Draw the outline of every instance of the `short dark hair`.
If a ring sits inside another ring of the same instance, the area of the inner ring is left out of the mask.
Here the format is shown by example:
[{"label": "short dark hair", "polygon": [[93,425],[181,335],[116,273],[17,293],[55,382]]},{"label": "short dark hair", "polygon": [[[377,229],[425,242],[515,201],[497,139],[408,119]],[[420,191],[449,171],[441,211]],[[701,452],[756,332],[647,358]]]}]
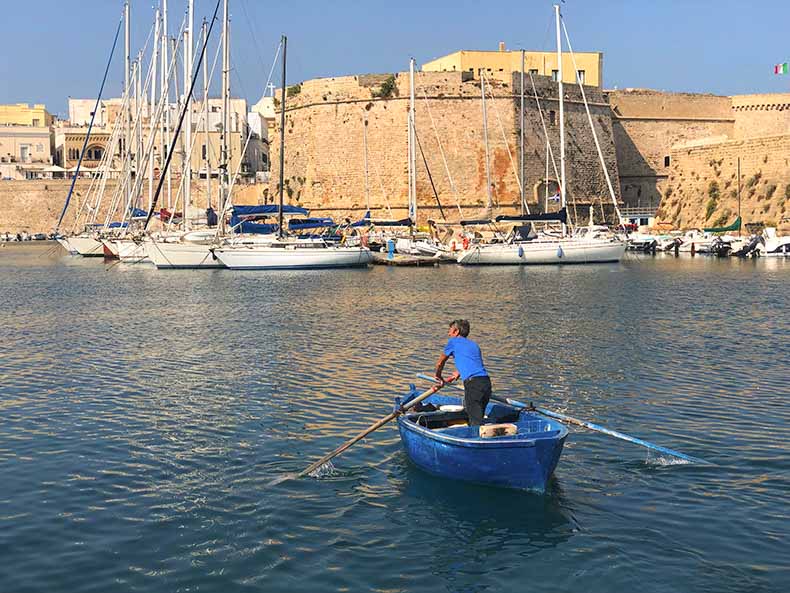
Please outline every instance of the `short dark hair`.
[{"label": "short dark hair", "polygon": [[450,324],[450,327],[453,327],[457,329],[462,337],[468,337],[470,330],[470,324],[468,320],[462,319],[453,320]]}]

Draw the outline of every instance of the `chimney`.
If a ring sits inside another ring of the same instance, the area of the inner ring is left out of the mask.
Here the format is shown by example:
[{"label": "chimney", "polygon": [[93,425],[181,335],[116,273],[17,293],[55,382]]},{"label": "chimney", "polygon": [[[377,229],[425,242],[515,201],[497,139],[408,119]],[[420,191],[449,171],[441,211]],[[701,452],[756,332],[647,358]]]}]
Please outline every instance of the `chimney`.
[{"label": "chimney", "polygon": [[500,40],[498,48],[499,52],[505,52],[506,50],[505,42]]}]

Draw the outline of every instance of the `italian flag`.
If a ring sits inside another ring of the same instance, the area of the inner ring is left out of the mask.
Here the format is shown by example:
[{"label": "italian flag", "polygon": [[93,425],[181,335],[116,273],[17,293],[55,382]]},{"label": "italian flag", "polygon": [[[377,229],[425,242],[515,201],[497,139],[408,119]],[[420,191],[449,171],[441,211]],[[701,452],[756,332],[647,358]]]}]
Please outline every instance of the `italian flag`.
[{"label": "italian flag", "polygon": [[790,69],[788,66],[788,62],[783,63],[775,65],[774,70],[774,74],[786,74],[790,73]]}]

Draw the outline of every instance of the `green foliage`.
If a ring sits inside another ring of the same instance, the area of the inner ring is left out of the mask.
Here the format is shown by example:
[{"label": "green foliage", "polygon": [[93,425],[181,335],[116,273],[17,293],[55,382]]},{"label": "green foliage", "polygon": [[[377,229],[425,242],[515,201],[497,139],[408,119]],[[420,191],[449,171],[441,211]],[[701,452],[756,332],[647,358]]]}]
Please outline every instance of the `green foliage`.
[{"label": "green foliage", "polygon": [[706,207],[706,214],[705,219],[708,220],[716,209],[718,204],[716,199],[711,197],[708,201]]},{"label": "green foliage", "polygon": [[372,96],[378,98],[387,99],[398,95],[398,90],[395,76],[390,74],[381,85],[378,90],[372,91]]},{"label": "green foliage", "polygon": [[762,176],[761,172],[757,172],[747,180],[745,184],[747,188],[752,188],[758,183]]},{"label": "green foliage", "polygon": [[714,181],[710,181],[708,188],[708,195],[712,200],[717,201],[720,195],[720,192],[718,182]]},{"label": "green foliage", "polygon": [[785,189],[785,197],[786,199],[790,199],[790,184],[788,184]]},{"label": "green foliage", "polygon": [[769,184],[766,188],[766,196],[769,200],[772,197],[778,187],[774,184]]},{"label": "green foliage", "polygon": [[290,98],[296,96],[301,93],[302,88],[302,84],[297,84],[288,87],[286,93],[287,97]]},{"label": "green foliage", "polygon": [[717,227],[725,226],[729,221],[731,214],[727,209],[713,222],[712,226]]}]

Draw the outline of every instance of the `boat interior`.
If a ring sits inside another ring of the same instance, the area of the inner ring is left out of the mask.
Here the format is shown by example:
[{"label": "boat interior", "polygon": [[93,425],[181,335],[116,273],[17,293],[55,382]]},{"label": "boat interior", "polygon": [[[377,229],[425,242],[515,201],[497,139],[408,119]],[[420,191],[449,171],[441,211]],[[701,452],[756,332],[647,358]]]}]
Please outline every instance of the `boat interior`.
[{"label": "boat interior", "polygon": [[467,414],[460,405],[435,401],[422,405],[406,414],[405,420],[427,429],[462,438],[478,438],[482,439],[497,438],[543,438],[555,436],[559,431],[554,423],[532,412],[522,410],[502,403],[490,403],[487,407],[482,427],[469,426]]}]

